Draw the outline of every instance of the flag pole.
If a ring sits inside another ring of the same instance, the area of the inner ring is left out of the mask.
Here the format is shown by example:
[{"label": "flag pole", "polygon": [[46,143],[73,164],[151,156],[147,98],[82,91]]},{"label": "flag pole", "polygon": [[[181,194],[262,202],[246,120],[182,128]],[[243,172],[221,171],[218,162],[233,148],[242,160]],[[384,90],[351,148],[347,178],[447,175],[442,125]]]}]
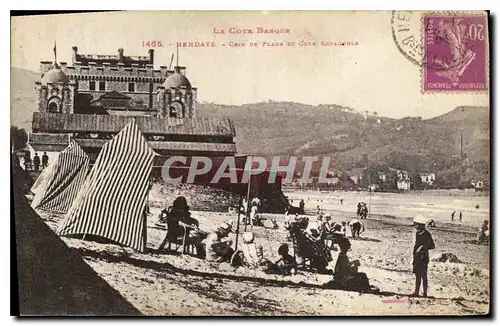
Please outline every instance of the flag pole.
[{"label": "flag pole", "polygon": [[54,41],[54,49],[53,47],[54,55],[54,61],[57,65],[57,52],[56,47],[57,49],[56,41]]}]

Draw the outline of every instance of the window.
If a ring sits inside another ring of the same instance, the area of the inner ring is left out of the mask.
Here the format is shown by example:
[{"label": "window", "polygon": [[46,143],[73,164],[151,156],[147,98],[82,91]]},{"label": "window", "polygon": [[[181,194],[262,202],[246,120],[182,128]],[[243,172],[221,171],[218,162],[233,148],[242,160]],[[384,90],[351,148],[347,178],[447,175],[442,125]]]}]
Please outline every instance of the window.
[{"label": "window", "polygon": [[51,113],[59,113],[59,109],[56,103],[54,102],[50,102],[52,103],[49,103],[48,111]]},{"label": "window", "polygon": [[128,83],[128,92],[135,92],[135,83]]},{"label": "window", "polygon": [[89,85],[89,89],[91,90],[95,90],[96,89],[96,85],[95,81],[90,81]]},{"label": "window", "polygon": [[104,81],[100,81],[99,84],[99,91],[105,91],[105,83]]}]

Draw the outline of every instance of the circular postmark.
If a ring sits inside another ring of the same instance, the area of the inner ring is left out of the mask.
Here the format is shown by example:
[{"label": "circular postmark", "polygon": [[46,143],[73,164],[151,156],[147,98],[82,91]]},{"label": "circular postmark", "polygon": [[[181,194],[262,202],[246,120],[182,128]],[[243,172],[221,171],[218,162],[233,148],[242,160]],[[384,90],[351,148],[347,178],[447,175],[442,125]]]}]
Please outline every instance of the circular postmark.
[{"label": "circular postmark", "polygon": [[391,27],[393,39],[398,49],[405,57],[418,66],[441,71],[462,70],[466,68],[475,57],[474,51],[481,48],[485,37],[483,32],[486,25],[481,23],[482,16],[478,15],[473,15],[456,12],[444,12],[436,13],[417,11],[392,11],[391,16]]},{"label": "circular postmark", "polygon": [[399,51],[408,59],[413,63],[419,66],[422,66],[426,64],[422,30],[422,12],[414,11],[392,11],[391,16],[391,27],[393,39]]}]

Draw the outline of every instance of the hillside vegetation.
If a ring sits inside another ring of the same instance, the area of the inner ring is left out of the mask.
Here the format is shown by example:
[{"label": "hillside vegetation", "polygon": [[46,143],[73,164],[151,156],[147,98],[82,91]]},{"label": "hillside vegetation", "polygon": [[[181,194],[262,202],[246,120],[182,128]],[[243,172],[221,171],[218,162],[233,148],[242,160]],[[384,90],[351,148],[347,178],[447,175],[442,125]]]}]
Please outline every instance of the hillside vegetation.
[{"label": "hillside vegetation", "polygon": [[[327,155],[332,157],[332,165],[341,170],[349,170],[354,167],[362,167],[375,163],[383,163],[395,168],[418,172],[435,172],[442,186],[453,186],[452,180],[458,180],[462,170],[462,181],[467,182],[473,179],[481,179],[487,183],[489,179],[490,138],[489,107],[459,107],[443,115],[427,120],[416,117],[394,119],[380,116],[375,112],[359,112],[354,109],[337,105],[319,105],[315,106],[290,102],[276,102],[270,101],[236,106],[221,105],[210,103],[198,103],[198,115],[204,117],[226,117],[232,119],[235,125],[237,134],[236,143],[239,152],[270,156],[274,155],[321,156]],[[39,74],[21,69],[11,68],[11,123],[30,132],[32,115],[36,107],[36,92],[34,86],[35,81],[39,79]],[[462,129],[463,129],[463,158],[460,150]]]}]

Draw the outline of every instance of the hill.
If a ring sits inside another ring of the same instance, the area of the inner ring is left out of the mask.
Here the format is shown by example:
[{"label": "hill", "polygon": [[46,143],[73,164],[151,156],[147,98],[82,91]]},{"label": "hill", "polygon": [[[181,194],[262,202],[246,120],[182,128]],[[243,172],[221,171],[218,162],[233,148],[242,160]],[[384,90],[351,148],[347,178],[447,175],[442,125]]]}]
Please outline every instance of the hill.
[{"label": "hill", "polygon": [[[456,178],[461,166],[467,180],[474,178],[489,180],[489,136],[489,107],[459,107],[443,115],[426,120],[416,117],[394,119],[380,116],[375,112],[360,112],[352,108],[335,105],[311,105],[289,102],[276,102],[270,101],[236,106],[221,105],[203,102],[198,104],[198,115],[204,117],[221,117],[233,119],[237,134],[236,140],[238,152],[266,155],[331,156],[333,165],[345,170],[366,165],[370,162],[383,162],[395,168],[424,172],[431,171],[436,173],[444,179]],[[36,105],[36,94],[33,83],[40,77],[36,73],[11,67],[11,123],[29,131],[31,127],[31,117]],[[463,128],[463,159],[460,158],[461,131]]]},{"label": "hill", "polygon": [[[237,132],[237,146],[240,152],[251,153],[315,156],[330,155],[333,159],[333,163],[347,170],[354,167],[364,166],[369,162],[384,162],[393,167],[418,172],[431,171],[446,177],[458,173],[462,162],[462,170],[466,175],[465,179],[480,178],[484,180],[489,179],[489,107],[459,107],[441,116],[425,120],[418,117],[395,119],[369,114],[365,117],[356,110],[336,105],[324,105],[314,106],[288,102],[267,102],[236,106],[227,106],[208,103],[200,103],[199,108],[200,115],[224,117],[228,117],[234,121]],[[463,129],[463,160],[460,159],[461,130]]]},{"label": "hill", "polygon": [[35,89],[35,82],[40,79],[40,75],[34,72],[17,68],[11,67],[11,124],[23,128],[28,131],[31,131],[31,126],[32,114],[36,109],[37,95]]}]

